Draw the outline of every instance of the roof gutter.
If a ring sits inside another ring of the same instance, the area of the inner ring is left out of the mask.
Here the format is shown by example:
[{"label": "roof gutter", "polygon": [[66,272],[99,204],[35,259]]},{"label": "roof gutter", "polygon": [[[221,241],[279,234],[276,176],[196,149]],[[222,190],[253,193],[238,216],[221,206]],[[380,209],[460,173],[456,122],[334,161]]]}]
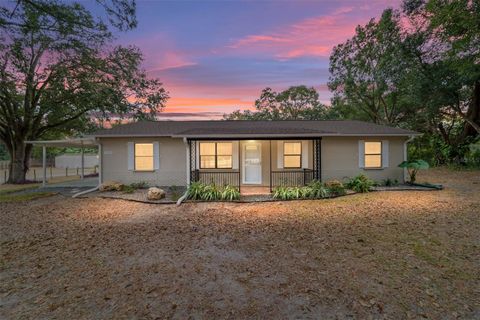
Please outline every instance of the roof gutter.
[{"label": "roof gutter", "polygon": [[265,139],[274,138],[304,138],[327,137],[360,137],[377,136],[381,137],[383,136],[387,137],[394,136],[403,137],[418,136],[422,134],[418,133],[410,133],[388,134],[384,133],[380,134],[367,133],[363,134],[344,134],[325,133],[321,134],[212,134],[190,135],[172,135],[172,138],[185,138],[189,139],[202,138],[225,138],[236,139],[240,138],[251,139],[261,138]]}]

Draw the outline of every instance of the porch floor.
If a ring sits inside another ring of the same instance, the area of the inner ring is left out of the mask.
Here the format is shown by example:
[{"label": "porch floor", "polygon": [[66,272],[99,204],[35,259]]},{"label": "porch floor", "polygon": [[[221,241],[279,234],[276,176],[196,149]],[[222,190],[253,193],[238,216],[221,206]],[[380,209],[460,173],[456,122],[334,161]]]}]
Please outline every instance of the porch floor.
[{"label": "porch floor", "polygon": [[259,186],[241,186],[240,189],[241,195],[245,196],[248,195],[266,195],[270,194],[270,189],[269,187]]}]

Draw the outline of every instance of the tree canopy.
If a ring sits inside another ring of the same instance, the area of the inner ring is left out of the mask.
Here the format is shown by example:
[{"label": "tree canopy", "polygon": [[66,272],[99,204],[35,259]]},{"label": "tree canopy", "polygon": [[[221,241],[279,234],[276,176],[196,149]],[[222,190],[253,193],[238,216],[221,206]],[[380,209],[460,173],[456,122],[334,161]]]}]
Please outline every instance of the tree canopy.
[{"label": "tree canopy", "polygon": [[[476,1],[404,0],[401,10],[386,9],[378,20],[372,19],[367,25],[357,27],[355,35],[344,43],[335,47],[330,58],[330,76],[329,86],[334,95],[331,113],[342,118],[353,118],[367,120],[377,123],[401,126],[425,133],[413,146],[416,151],[422,149],[429,154],[434,162],[441,163],[460,160],[468,149],[467,145],[479,137],[480,129],[480,3]],[[421,151],[417,156],[423,156]]]},{"label": "tree canopy", "polygon": [[237,110],[230,114],[225,116],[226,119],[233,120],[302,120],[308,120],[321,119],[325,117],[325,106],[320,103],[318,93],[313,87],[299,86],[294,86],[280,92],[276,92],[270,88],[265,88],[261,93],[260,97],[255,102],[255,111],[248,110],[244,111]]},{"label": "tree canopy", "polygon": [[97,18],[78,2],[38,1],[20,0],[0,7],[0,138],[11,156],[10,182],[20,182],[24,181],[31,149],[25,142],[56,134],[73,134],[81,132],[101,119],[116,117],[144,118],[153,117],[161,111],[168,96],[158,79],[149,79],[141,68],[142,54],[137,47],[112,46],[112,28],[127,30],[136,26],[135,3],[126,0],[96,1],[104,9],[107,21]]}]

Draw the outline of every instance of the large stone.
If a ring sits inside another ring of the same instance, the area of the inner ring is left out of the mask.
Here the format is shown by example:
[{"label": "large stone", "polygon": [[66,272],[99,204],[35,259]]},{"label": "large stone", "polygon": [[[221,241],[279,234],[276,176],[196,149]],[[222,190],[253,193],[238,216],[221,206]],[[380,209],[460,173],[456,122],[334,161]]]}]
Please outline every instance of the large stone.
[{"label": "large stone", "polygon": [[152,187],[148,189],[147,195],[147,199],[150,200],[158,200],[166,197],[166,192],[163,190],[159,188],[155,187]]},{"label": "large stone", "polygon": [[99,188],[100,191],[121,191],[123,187],[123,184],[113,181],[107,181],[103,183],[102,183],[100,187]]}]

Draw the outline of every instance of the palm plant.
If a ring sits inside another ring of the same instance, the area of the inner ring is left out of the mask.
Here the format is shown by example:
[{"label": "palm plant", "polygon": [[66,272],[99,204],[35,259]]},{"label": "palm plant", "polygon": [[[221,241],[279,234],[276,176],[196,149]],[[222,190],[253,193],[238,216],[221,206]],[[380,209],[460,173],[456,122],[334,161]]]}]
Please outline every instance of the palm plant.
[{"label": "palm plant", "polygon": [[428,169],[429,165],[426,161],[419,159],[420,160],[416,160],[404,161],[398,165],[398,167],[405,168],[407,169],[410,179],[409,183],[415,183],[416,179],[417,172],[421,169]]}]

